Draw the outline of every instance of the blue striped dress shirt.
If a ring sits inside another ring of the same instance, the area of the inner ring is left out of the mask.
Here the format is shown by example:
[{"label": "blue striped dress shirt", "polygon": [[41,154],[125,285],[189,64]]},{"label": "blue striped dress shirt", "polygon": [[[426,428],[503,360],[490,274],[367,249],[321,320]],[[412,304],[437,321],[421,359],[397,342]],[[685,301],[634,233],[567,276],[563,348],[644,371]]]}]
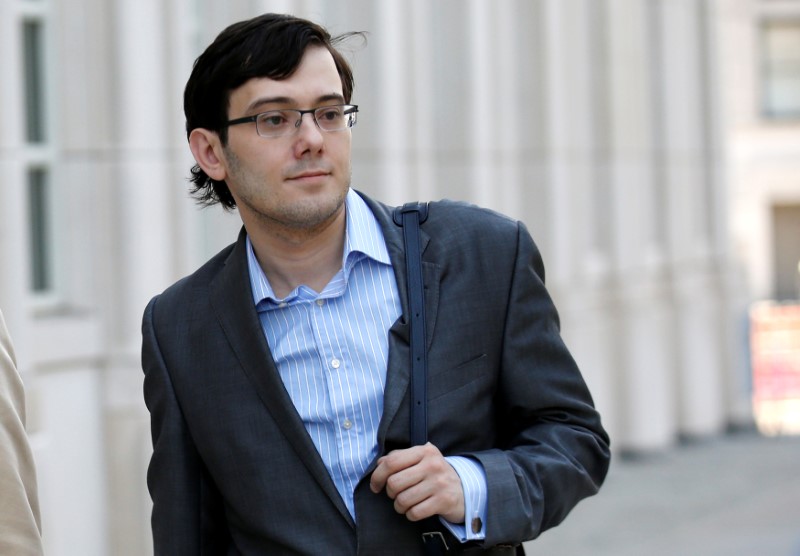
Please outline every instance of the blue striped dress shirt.
[{"label": "blue striped dress shirt", "polygon": [[[377,454],[377,431],[383,411],[383,397],[388,359],[388,330],[401,314],[401,309],[395,276],[380,226],[364,201],[351,189],[346,198],[346,235],[341,269],[319,293],[304,285],[299,286],[283,299],[277,299],[255,256],[248,236],[247,243],[249,273],[253,297],[264,333],[283,382],[305,426],[351,515],[355,518],[353,495],[355,487]],[[460,457],[447,457],[448,462],[458,471],[464,487],[467,516],[478,517],[485,523],[486,483],[482,467],[476,461]],[[442,521],[462,540],[485,538],[483,528],[476,533],[469,528]]]}]

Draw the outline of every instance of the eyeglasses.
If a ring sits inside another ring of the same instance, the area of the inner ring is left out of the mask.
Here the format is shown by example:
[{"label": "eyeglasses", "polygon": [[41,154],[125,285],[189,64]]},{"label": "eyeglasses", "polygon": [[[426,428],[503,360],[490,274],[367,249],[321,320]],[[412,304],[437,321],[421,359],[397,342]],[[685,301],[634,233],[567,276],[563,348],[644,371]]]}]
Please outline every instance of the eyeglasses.
[{"label": "eyeglasses", "polygon": [[296,133],[302,123],[302,116],[307,113],[312,114],[315,122],[319,129],[327,132],[338,131],[353,127],[356,123],[357,118],[358,106],[344,104],[319,107],[314,109],[300,110],[292,109],[274,110],[228,121],[224,126],[231,126],[246,123],[255,122],[258,135],[265,137],[278,137]]}]

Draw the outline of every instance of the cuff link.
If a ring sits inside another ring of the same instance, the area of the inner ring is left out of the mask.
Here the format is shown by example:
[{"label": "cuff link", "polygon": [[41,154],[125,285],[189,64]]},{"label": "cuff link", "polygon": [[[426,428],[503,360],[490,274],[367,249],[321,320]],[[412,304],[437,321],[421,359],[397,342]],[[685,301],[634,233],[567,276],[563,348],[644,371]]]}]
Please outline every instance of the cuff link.
[{"label": "cuff link", "polygon": [[482,521],[479,516],[472,519],[471,525],[471,529],[473,534],[477,534],[481,532],[483,526]]}]

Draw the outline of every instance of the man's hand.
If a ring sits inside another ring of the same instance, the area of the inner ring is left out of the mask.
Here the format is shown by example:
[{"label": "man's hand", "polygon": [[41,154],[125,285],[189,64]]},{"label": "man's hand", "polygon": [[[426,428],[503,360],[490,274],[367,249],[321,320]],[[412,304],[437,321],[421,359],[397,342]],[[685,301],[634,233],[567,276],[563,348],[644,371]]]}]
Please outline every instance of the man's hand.
[{"label": "man's hand", "polygon": [[393,451],[379,459],[370,481],[370,488],[374,493],[378,493],[385,488],[388,496],[394,500],[394,507],[397,512],[403,514],[411,521],[418,521],[438,514],[448,521],[455,524],[463,523],[465,515],[464,495],[459,475],[434,445],[428,443],[422,446]]}]

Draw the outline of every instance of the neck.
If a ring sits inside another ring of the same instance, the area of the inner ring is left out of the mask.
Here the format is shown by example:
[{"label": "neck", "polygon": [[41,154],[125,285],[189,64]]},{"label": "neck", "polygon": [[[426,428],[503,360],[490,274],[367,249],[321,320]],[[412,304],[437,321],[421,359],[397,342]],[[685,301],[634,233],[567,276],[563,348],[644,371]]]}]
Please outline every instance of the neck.
[{"label": "neck", "polygon": [[274,227],[260,228],[251,233],[252,226],[246,226],[256,256],[277,298],[283,298],[300,285],[306,285],[319,293],[340,269],[345,238],[346,216],[343,205],[340,210],[329,220],[312,229],[278,229]]}]

